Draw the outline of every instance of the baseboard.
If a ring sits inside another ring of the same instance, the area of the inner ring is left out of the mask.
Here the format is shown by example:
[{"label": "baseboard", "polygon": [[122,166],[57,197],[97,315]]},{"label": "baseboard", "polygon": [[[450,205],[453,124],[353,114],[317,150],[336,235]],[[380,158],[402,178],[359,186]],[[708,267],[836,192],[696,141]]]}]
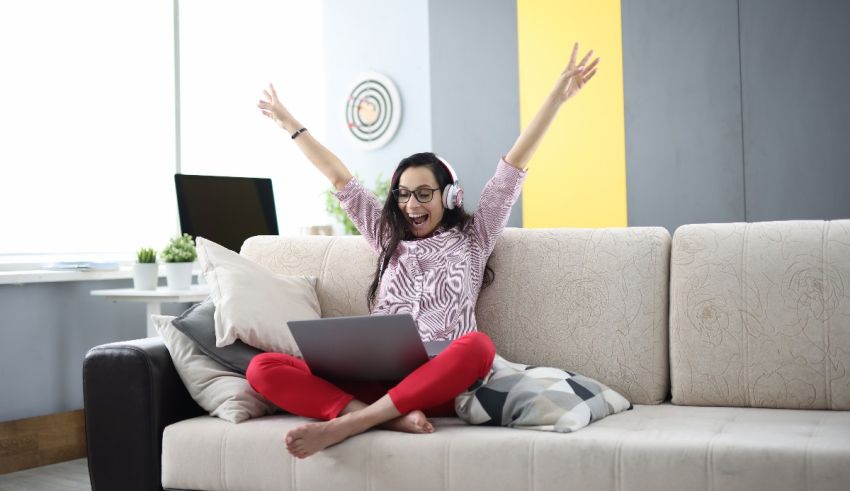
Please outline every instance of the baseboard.
[{"label": "baseboard", "polygon": [[66,412],[5,422],[0,422],[0,474],[82,458],[86,456],[84,410]]}]

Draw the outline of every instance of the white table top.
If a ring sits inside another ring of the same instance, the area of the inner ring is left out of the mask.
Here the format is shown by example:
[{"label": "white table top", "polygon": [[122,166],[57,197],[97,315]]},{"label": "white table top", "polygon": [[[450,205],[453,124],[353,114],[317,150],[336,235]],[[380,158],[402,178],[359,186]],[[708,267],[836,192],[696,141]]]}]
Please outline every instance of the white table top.
[{"label": "white table top", "polygon": [[201,301],[210,294],[208,285],[193,285],[189,290],[170,290],[164,287],[160,287],[155,290],[137,290],[132,288],[116,289],[95,290],[91,291],[91,295],[110,298],[115,300],[130,301],[176,303]]}]

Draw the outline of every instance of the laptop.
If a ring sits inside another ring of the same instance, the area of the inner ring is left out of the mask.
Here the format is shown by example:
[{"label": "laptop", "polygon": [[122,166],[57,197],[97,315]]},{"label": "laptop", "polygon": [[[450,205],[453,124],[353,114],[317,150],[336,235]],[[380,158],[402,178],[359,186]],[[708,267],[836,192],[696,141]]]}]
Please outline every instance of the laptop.
[{"label": "laptop", "polygon": [[451,341],[422,342],[411,314],[392,314],[326,318],[286,322],[300,350],[305,361],[315,375],[329,380],[352,381],[399,381],[442,351]]}]

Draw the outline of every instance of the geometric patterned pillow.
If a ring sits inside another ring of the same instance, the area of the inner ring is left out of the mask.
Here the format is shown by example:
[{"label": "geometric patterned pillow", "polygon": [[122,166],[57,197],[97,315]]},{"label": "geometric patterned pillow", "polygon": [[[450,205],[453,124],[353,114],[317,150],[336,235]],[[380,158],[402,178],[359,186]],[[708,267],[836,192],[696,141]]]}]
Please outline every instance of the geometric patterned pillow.
[{"label": "geometric patterned pillow", "polygon": [[489,376],[482,381],[478,381],[468,390],[455,398],[455,409],[459,417],[470,424],[500,426],[567,433],[575,431],[609,415],[633,408],[631,403],[617,392],[590,378],[561,369],[531,366],[510,362],[496,354]]}]

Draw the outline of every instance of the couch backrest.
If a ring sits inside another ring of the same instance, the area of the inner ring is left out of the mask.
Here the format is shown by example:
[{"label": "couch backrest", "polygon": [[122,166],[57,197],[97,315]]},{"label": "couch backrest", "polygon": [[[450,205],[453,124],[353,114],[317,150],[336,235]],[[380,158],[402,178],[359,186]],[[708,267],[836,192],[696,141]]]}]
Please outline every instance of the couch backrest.
[{"label": "couch backrest", "polygon": [[[649,404],[663,402],[669,390],[667,332],[670,235],[664,228],[632,228],[614,229],[506,229],[489,260],[495,274],[495,282],[481,293],[476,313],[480,330],[489,334],[501,355],[512,361],[564,368],[595,378],[619,391],[634,403]],[[365,298],[376,264],[376,257],[361,237],[327,237],[319,236],[281,237],[259,236],[245,241],[241,253],[279,273],[318,276],[317,291],[323,317],[369,314]]]},{"label": "couch backrest", "polygon": [[673,237],[671,268],[670,356],[673,404],[822,409],[850,409],[850,283],[850,220],[835,221],[799,221],[690,225],[679,227]]}]

